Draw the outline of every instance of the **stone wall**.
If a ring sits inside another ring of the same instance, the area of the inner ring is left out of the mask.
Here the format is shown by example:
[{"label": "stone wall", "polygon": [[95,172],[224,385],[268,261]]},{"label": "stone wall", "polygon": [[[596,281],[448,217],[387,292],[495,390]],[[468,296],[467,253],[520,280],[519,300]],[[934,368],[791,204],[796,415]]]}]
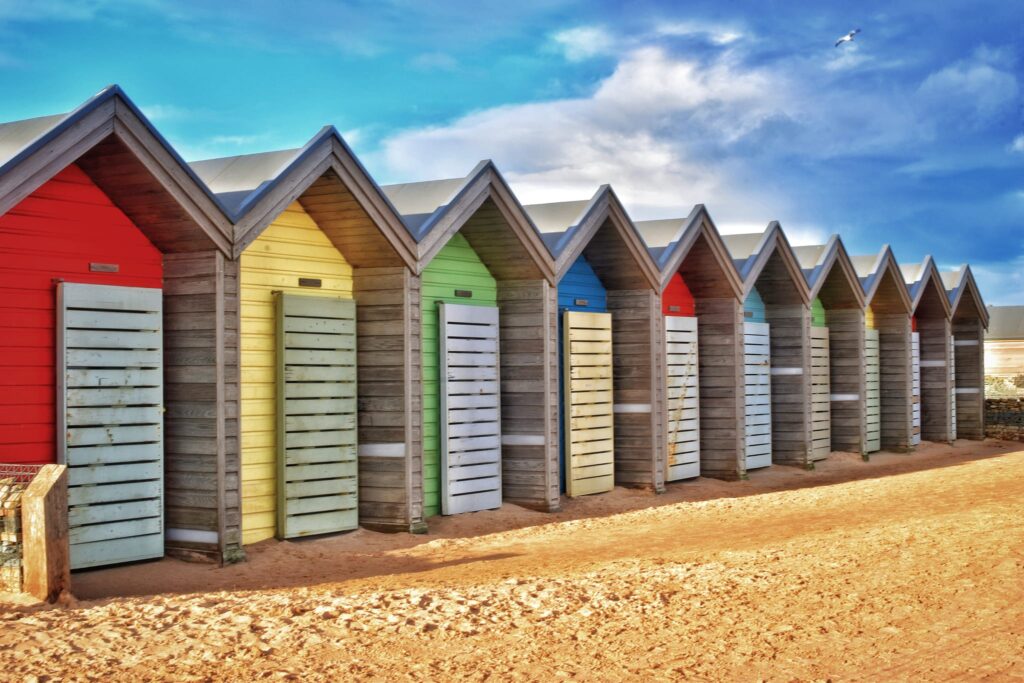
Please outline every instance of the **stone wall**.
[{"label": "stone wall", "polygon": [[1024,399],[1018,398],[990,398],[985,400],[985,435],[990,438],[1009,440],[1024,441]]}]

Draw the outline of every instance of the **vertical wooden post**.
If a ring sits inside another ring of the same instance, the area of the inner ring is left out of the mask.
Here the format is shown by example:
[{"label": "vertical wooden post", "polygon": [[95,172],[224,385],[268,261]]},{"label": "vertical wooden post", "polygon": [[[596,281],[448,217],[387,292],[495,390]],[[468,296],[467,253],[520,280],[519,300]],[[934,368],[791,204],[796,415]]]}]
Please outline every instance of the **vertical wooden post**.
[{"label": "vertical wooden post", "polygon": [[25,491],[22,498],[23,564],[24,579],[23,590],[40,600],[54,602],[63,590],[70,590],[70,561],[68,527],[68,504],[67,469],[65,465],[44,465]]}]

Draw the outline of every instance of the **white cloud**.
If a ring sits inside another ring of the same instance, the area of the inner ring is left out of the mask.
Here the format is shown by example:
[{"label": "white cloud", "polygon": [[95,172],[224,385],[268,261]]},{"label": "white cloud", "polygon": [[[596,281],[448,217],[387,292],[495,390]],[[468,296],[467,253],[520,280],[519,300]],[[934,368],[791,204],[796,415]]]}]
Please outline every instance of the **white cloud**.
[{"label": "white cloud", "polygon": [[1010,146],[1010,150],[1017,152],[1024,153],[1024,134],[1020,134],[1015,137]]},{"label": "white cloud", "polygon": [[208,143],[215,146],[232,146],[239,147],[251,145],[261,140],[265,136],[257,135],[219,135],[211,137]]},{"label": "white cloud", "polygon": [[569,61],[580,61],[611,52],[615,45],[615,40],[607,30],[599,26],[582,26],[564,30],[553,34],[552,39],[556,46],[565,56]]},{"label": "white cloud", "polygon": [[704,37],[714,45],[723,46],[729,45],[745,37],[744,31],[729,25],[689,21],[670,21],[659,23],[655,28],[654,32],[658,35],[672,37],[684,37],[693,36]]},{"label": "white cloud", "polygon": [[917,94],[923,106],[931,106],[943,114],[947,121],[959,127],[979,128],[1014,110],[1020,94],[1017,78],[1013,72],[1011,58],[1007,52],[982,46],[976,50],[970,58],[953,63],[931,74],[921,83]]},{"label": "white cloud", "polygon": [[186,120],[192,118],[195,113],[190,110],[176,105],[164,104],[152,104],[139,106],[145,115],[154,123],[161,122]]},{"label": "white cloud", "polygon": [[446,53],[440,52],[431,52],[418,55],[412,60],[413,66],[421,70],[428,71],[450,71],[455,70],[458,66],[458,61],[452,56]]},{"label": "white cloud", "polygon": [[978,284],[979,289],[986,304],[999,305],[1020,305],[1024,300],[1024,254],[1008,261],[995,263],[983,263],[971,262],[971,269]]}]

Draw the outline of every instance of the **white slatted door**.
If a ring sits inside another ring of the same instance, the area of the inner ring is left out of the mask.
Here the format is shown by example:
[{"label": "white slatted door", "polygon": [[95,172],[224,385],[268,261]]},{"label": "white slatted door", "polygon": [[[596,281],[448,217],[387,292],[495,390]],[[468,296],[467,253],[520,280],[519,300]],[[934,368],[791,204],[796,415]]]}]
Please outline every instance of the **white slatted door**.
[{"label": "white slatted door", "polygon": [[563,361],[564,383],[563,407],[565,412],[565,450],[567,462],[567,493],[570,497],[611,491],[614,487],[614,431],[612,360],[612,320],[610,314],[572,311],[564,311],[563,316]]},{"label": "white slatted door", "polygon": [[911,445],[919,445],[921,441],[922,406],[921,403],[921,380],[920,357],[920,336],[918,332],[912,332],[912,430]]},{"label": "white slatted door", "polygon": [[950,437],[952,441],[957,439],[957,419],[956,396],[956,380],[955,357],[955,338],[951,336],[949,343],[949,366],[950,382],[951,430]]},{"label": "white slatted door", "polygon": [[448,515],[497,508],[502,504],[499,337],[499,308],[446,303],[439,303],[440,414],[441,454],[441,500],[442,514]]},{"label": "white slatted door", "polygon": [[815,461],[827,458],[831,450],[830,380],[829,331],[827,327],[812,327],[810,336],[811,342],[811,402],[812,440],[811,459]]},{"label": "white slatted door", "polygon": [[333,297],[298,295],[276,292],[277,456],[277,537],[292,538],[356,529],[358,525],[356,310],[355,301]]},{"label": "white slatted door", "polygon": [[746,470],[755,469],[772,465],[771,430],[770,334],[769,323],[744,322],[745,399],[745,454]]},{"label": "white slatted door", "polygon": [[865,393],[866,431],[865,452],[874,452],[881,449],[881,424],[880,411],[881,399],[880,368],[880,350],[879,331],[875,329],[865,329]]},{"label": "white slatted door", "polygon": [[163,355],[162,290],[60,282],[57,289],[57,354],[58,358],[57,425],[59,459],[68,466],[68,517],[71,569],[78,569],[162,557],[164,550],[163,521]]},{"label": "white slatted door", "polygon": [[668,462],[666,481],[672,481],[696,477],[700,474],[698,360],[697,318],[670,316],[665,318],[666,340],[668,426]]}]

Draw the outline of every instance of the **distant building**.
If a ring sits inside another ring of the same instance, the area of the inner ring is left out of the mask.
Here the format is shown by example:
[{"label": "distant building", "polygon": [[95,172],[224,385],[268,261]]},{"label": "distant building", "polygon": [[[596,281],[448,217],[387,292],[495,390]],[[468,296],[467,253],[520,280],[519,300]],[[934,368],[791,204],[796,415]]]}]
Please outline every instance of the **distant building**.
[{"label": "distant building", "polygon": [[1009,380],[1024,374],[1024,306],[989,306],[990,322],[985,338],[985,376],[1003,378]]}]

